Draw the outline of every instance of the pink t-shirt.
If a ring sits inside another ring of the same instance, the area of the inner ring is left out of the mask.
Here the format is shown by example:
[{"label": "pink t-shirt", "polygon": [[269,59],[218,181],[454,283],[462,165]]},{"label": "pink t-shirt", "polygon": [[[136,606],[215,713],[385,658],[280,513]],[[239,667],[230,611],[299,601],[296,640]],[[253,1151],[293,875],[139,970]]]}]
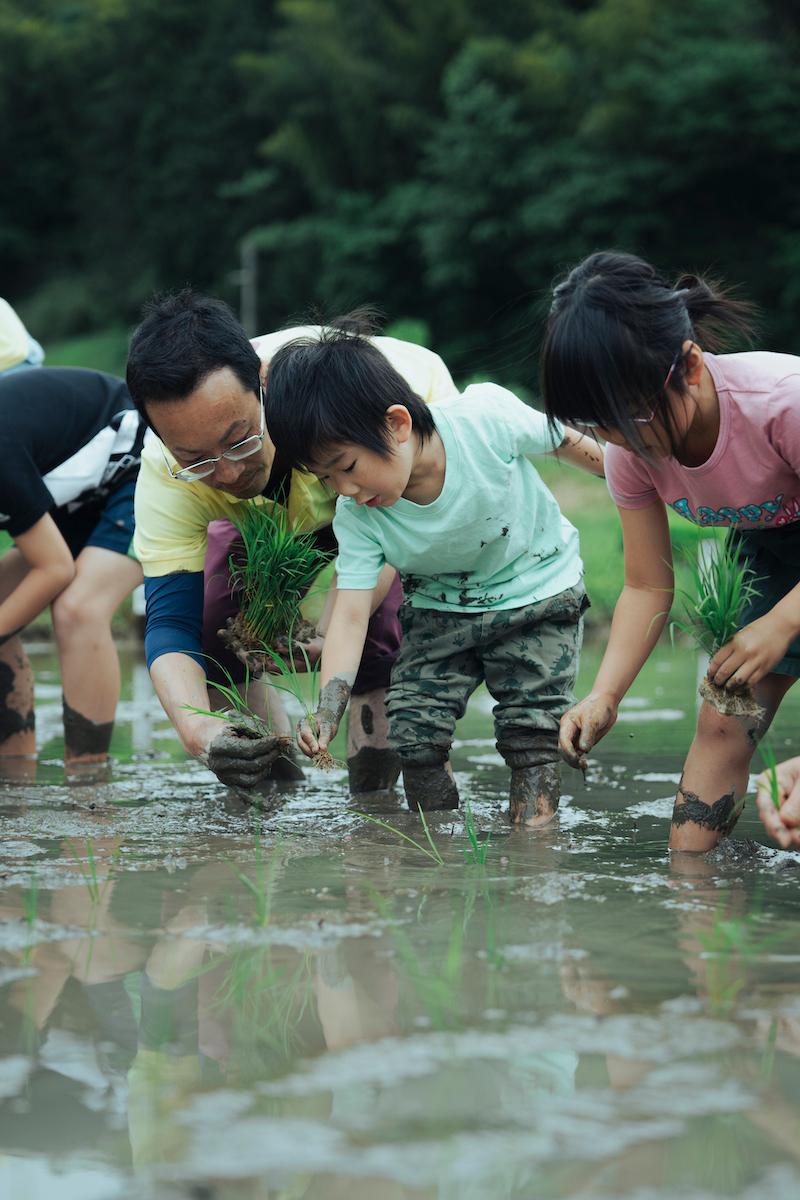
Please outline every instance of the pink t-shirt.
[{"label": "pink t-shirt", "polygon": [[660,499],[684,517],[698,525],[749,528],[777,527],[800,520],[800,357],[767,352],[716,356],[708,353],[704,357],[719,396],[720,428],[717,443],[708,461],[697,467],[682,466],[674,457],[649,461],[612,444],[606,447],[605,468],[610,494],[621,508],[642,508]]}]

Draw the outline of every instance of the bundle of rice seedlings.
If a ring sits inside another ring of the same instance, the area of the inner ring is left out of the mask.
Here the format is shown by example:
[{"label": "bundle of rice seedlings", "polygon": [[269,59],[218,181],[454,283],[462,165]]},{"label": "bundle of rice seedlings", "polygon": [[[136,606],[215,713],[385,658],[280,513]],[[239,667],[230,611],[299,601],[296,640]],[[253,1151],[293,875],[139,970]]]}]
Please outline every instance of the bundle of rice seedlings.
[{"label": "bundle of rice seedlings", "polygon": [[[727,541],[718,544],[714,555],[704,555],[700,544],[695,555],[686,555],[686,562],[690,575],[690,588],[680,592],[679,597],[683,602],[683,616],[672,622],[672,630],[677,629],[689,635],[698,647],[711,657],[741,629],[743,611],[759,593],[758,581],[750,568],[739,559],[736,548]],[[705,677],[699,688],[699,694],[721,714],[759,720],[765,713],[748,686],[733,690],[718,686]]]},{"label": "bundle of rice seedlings", "polygon": [[[229,625],[228,640],[232,646],[257,655],[270,650],[291,655],[291,643],[306,641],[315,634],[314,628],[300,618],[300,605],[303,597],[323,567],[329,562],[331,555],[318,549],[313,533],[299,533],[291,529],[286,509],[280,508],[269,511],[265,506],[245,505],[235,521],[243,543],[230,558],[232,589],[241,596],[240,612]],[[263,668],[271,668],[272,664],[264,660]]]}]

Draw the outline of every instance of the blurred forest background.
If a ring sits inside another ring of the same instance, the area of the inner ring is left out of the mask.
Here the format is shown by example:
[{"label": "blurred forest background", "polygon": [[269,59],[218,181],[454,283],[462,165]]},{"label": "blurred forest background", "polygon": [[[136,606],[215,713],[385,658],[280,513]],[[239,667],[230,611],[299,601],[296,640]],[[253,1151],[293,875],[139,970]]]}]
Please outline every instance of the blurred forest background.
[{"label": "blurred forest background", "polygon": [[[470,0],[0,0],[0,288],[47,350],[47,364],[84,365],[123,374],[129,330],[151,292],[191,284],[230,301],[252,334],[371,302],[385,312],[390,333],[430,345],[443,355],[458,382],[492,378],[536,399],[536,351],[552,278],[592,249],[611,245],[647,255],[667,273],[690,269],[726,277],[762,307],[764,347],[800,354],[800,10],[791,0]],[[604,485],[545,462],[539,469],[580,531],[594,623],[607,620],[621,583],[620,534]],[[674,518],[673,540],[684,547],[698,537],[698,528]]]},{"label": "blurred forest background", "polygon": [[764,345],[800,352],[800,18],[795,0],[502,0],[100,0],[0,0],[0,288],[43,344],[94,335],[93,366],[122,368],[126,333],[150,292],[190,283],[239,305],[241,248],[258,262],[255,333],[280,326],[315,306],[327,315],[365,301],[381,306],[396,331],[433,345],[461,379],[479,375],[534,387],[538,321],[552,276],[592,249],[611,245],[643,253],[668,271],[704,268],[737,282],[764,310]]}]

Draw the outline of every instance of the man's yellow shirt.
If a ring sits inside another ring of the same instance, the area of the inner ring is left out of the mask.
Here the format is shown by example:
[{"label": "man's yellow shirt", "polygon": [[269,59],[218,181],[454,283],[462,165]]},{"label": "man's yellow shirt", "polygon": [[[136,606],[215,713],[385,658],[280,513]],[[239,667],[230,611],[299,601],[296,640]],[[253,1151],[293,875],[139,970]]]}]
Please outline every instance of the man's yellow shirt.
[{"label": "man's yellow shirt", "polygon": [[[151,431],[145,442],[136,490],[134,552],[148,578],[174,573],[203,571],[207,547],[209,523],[221,519],[234,521],[242,505],[274,505],[263,497],[242,500],[201,481],[186,484],[172,478],[165,467],[164,456],[173,464],[175,460]],[[434,403],[458,391],[441,357],[426,348],[388,337],[376,337],[371,340],[419,397],[428,403]],[[313,475],[295,469],[292,474],[287,507],[290,520],[294,528],[305,531],[321,528],[332,522],[336,496]],[[253,339],[253,345],[264,362],[281,346],[294,338],[317,334],[320,327],[300,327],[281,331]]]}]

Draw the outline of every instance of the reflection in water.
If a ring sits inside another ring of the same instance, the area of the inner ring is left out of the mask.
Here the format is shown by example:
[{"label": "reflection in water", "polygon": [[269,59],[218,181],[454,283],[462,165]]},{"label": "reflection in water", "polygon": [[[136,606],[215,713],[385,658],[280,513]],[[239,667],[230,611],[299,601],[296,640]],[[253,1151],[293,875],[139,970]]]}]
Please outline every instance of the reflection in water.
[{"label": "reflection in water", "polygon": [[[258,1198],[341,1197],[507,1200],[568,1197],[787,1196],[800,1186],[798,936],[795,925],[798,873],[793,857],[758,846],[701,859],[667,859],[662,808],[687,727],[670,742],[663,724],[640,723],[604,744],[587,786],[577,777],[558,823],[537,836],[507,827],[503,814],[504,774],[480,752],[491,736],[480,704],[466,717],[456,770],[481,832],[493,833],[485,864],[470,861],[463,814],[433,816],[430,828],[445,864],[439,867],[393,834],[352,813],[337,778],[289,790],[271,816],[249,808],[193,763],[182,763],[157,714],[140,727],[132,700],[133,728],[120,727],[112,782],[65,788],[58,758],[39,763],[37,774],[0,787],[5,836],[0,854],[0,1194],[16,1197]],[[651,707],[691,712],[683,681],[660,669]],[[404,832],[420,831],[398,802],[381,802],[374,812]]]}]

